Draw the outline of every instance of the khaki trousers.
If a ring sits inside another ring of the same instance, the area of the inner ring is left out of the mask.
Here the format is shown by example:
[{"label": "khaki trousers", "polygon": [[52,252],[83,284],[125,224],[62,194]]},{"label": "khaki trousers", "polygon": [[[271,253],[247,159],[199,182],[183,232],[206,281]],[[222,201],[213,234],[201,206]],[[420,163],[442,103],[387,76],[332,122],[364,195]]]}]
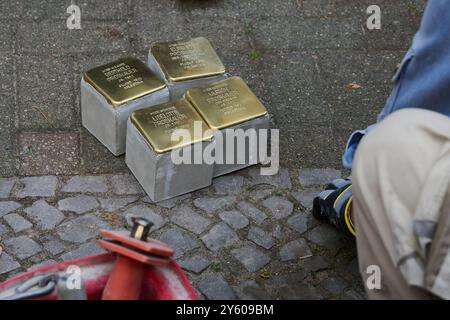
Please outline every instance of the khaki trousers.
[{"label": "khaki trousers", "polygon": [[[423,204],[424,187],[433,188],[433,184],[428,179],[435,165],[443,156],[447,157],[450,144],[450,118],[438,113],[422,109],[403,109],[393,113],[379,124],[376,128],[363,138],[357,150],[352,168],[354,203],[354,212],[357,234],[357,247],[360,270],[369,299],[427,299],[435,297],[423,289],[409,285],[403,273],[399,270],[400,256],[403,248],[411,245],[414,217],[420,198]],[[381,289],[368,289],[367,282],[373,283],[374,270],[369,266],[379,266],[381,278]],[[446,198],[441,210],[442,215],[450,216],[450,188],[442,194],[442,188],[437,196]],[[439,265],[433,267],[439,270]],[[450,172],[449,166],[446,171]]]}]

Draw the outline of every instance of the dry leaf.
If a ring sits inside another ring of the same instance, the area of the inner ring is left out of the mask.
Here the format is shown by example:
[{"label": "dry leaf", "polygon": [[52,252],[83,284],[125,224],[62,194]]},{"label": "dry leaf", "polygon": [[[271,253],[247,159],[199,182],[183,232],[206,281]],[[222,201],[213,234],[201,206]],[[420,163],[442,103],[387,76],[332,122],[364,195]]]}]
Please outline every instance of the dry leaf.
[{"label": "dry leaf", "polygon": [[260,277],[266,279],[270,279],[272,275],[270,271],[264,270],[260,273]]},{"label": "dry leaf", "polygon": [[346,88],[351,89],[359,89],[363,87],[359,84],[355,82],[350,82],[352,83],[348,83],[346,86]]}]

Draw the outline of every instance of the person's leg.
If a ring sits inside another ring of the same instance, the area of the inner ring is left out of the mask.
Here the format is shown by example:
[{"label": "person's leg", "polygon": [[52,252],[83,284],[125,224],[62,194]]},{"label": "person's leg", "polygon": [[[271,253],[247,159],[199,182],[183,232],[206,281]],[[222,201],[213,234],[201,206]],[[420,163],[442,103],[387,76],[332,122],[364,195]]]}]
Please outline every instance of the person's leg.
[{"label": "person's leg", "polygon": [[435,112],[419,109],[405,109],[393,113],[362,140],[356,154],[353,169],[353,205],[357,234],[357,247],[361,273],[365,284],[370,274],[366,273],[368,267],[374,265],[380,267],[381,271],[382,286],[381,290],[366,290],[370,299],[422,299],[431,297],[425,291],[409,286],[399,268],[400,260],[404,253],[414,249],[416,239],[413,230],[413,217],[428,176],[450,143],[450,118]]}]

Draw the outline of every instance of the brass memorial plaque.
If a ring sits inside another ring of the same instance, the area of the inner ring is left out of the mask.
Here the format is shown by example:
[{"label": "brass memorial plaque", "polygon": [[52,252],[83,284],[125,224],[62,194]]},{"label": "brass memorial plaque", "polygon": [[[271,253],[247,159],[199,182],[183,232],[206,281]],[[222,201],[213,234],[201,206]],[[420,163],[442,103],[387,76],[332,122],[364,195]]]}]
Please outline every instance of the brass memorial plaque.
[{"label": "brass memorial plaque", "polygon": [[[186,99],[181,99],[176,101],[166,103],[148,108],[135,111],[131,114],[131,120],[132,122],[157,153],[163,153],[181,147],[201,141],[207,140],[212,138],[212,134],[206,124],[190,103]],[[185,129],[190,132],[190,141],[172,141],[171,136],[175,129]],[[201,132],[194,132],[194,122],[196,121],[200,124]]]},{"label": "brass memorial plaque", "polygon": [[219,130],[225,128],[265,115],[267,110],[242,79],[235,76],[224,80],[190,89],[186,92],[186,97],[201,115],[206,122],[212,129]]},{"label": "brass memorial plaque", "polygon": [[161,67],[166,77],[170,82],[174,82],[212,76],[223,74],[225,72],[225,68],[209,41],[203,37],[199,37],[188,40],[156,43],[150,49],[152,54]]},{"label": "brass memorial plaque", "polygon": [[113,107],[116,107],[133,100],[164,88],[165,84],[162,80],[158,79],[156,75],[140,60],[132,57],[123,58],[102,66],[97,67],[88,71],[84,75],[84,80],[91,85],[107,99]]}]

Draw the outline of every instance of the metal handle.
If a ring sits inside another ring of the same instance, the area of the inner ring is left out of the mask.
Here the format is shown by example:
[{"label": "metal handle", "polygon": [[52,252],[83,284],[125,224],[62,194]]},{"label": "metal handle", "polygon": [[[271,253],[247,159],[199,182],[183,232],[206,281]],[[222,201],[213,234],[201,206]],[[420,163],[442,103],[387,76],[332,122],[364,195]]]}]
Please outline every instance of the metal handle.
[{"label": "metal handle", "polygon": [[151,228],[154,224],[150,221],[149,220],[142,217],[132,217],[131,219],[133,223],[133,226],[130,235],[132,238],[143,241],[146,241],[149,234]]}]

